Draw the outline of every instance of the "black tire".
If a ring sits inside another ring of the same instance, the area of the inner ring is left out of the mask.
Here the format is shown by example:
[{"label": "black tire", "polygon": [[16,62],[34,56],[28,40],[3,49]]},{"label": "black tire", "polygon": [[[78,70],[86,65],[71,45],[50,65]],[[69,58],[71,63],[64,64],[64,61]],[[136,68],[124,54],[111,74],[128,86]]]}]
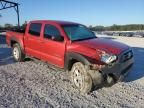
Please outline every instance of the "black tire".
[{"label": "black tire", "polygon": [[91,91],[92,87],[92,79],[89,73],[88,74],[88,69],[80,62],[75,63],[72,67],[71,72],[71,78],[72,82],[76,88],[77,88],[81,91],[79,92],[85,93],[89,93]]},{"label": "black tire", "polygon": [[17,43],[13,45],[13,49],[12,53],[15,61],[17,62],[21,62],[24,61],[25,55],[22,51],[22,50],[19,44]]}]

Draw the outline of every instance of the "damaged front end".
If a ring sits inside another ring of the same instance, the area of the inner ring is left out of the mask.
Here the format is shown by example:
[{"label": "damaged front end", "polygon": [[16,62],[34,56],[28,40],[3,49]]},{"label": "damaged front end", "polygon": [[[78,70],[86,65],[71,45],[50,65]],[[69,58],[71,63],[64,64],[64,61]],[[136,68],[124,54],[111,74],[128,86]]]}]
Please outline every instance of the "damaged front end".
[{"label": "damaged front end", "polygon": [[[108,85],[112,85],[116,82],[122,80],[121,77],[125,78],[123,77],[126,76],[129,71],[131,68],[134,62],[133,53],[131,53],[131,55],[128,53],[131,52],[133,51],[132,50],[128,50],[124,52],[117,56],[112,54],[109,54],[103,51],[101,51],[99,56],[100,56],[100,62],[101,60],[102,64],[92,64],[89,66],[91,71],[89,72],[91,72],[91,76],[93,75],[94,78],[94,72],[100,72],[102,75],[104,80],[102,81],[105,81]],[[126,56],[125,60],[123,60],[125,62],[120,62],[122,61],[121,57],[122,59],[124,55],[125,56]],[[125,55],[127,54],[128,56]],[[93,73],[92,71],[93,69]]]},{"label": "damaged front end", "polygon": [[106,67],[108,67],[106,66],[110,67],[114,66],[118,59],[119,58],[115,55],[104,52],[106,51],[97,50],[99,57],[100,60],[97,60],[101,62],[100,64],[94,63],[96,64],[91,64],[90,67],[92,70],[101,70]]}]

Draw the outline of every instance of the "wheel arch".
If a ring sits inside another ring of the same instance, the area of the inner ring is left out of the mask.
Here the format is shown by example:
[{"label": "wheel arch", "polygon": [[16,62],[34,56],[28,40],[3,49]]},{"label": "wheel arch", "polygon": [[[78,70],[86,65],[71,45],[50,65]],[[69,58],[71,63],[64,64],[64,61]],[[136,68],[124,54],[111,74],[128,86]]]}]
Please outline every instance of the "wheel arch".
[{"label": "wheel arch", "polygon": [[84,55],[82,55],[78,53],[73,52],[69,52],[66,54],[65,61],[65,70],[70,70],[72,68],[73,64],[77,62],[81,62],[85,65],[90,65],[91,64]]},{"label": "wheel arch", "polygon": [[10,45],[12,48],[14,44],[19,44],[22,51],[24,54],[24,49],[22,45],[16,38],[12,37],[10,40]]}]

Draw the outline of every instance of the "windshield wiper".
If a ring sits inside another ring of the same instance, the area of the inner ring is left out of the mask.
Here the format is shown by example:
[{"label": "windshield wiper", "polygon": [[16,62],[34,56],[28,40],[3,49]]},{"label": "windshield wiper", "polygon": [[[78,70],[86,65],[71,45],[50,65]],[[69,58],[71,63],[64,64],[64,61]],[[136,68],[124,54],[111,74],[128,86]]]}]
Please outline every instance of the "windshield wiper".
[{"label": "windshield wiper", "polygon": [[93,39],[98,37],[90,37],[82,39],[72,40],[73,41],[79,41],[92,39]]}]

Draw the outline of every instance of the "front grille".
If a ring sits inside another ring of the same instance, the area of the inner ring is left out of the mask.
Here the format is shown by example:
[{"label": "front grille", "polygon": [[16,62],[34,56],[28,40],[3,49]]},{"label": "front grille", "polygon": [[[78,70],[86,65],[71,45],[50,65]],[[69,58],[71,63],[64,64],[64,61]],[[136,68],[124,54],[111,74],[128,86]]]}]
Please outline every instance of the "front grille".
[{"label": "front grille", "polygon": [[120,60],[121,62],[125,62],[132,58],[133,57],[133,53],[131,49],[130,51],[124,53],[121,58]]}]

